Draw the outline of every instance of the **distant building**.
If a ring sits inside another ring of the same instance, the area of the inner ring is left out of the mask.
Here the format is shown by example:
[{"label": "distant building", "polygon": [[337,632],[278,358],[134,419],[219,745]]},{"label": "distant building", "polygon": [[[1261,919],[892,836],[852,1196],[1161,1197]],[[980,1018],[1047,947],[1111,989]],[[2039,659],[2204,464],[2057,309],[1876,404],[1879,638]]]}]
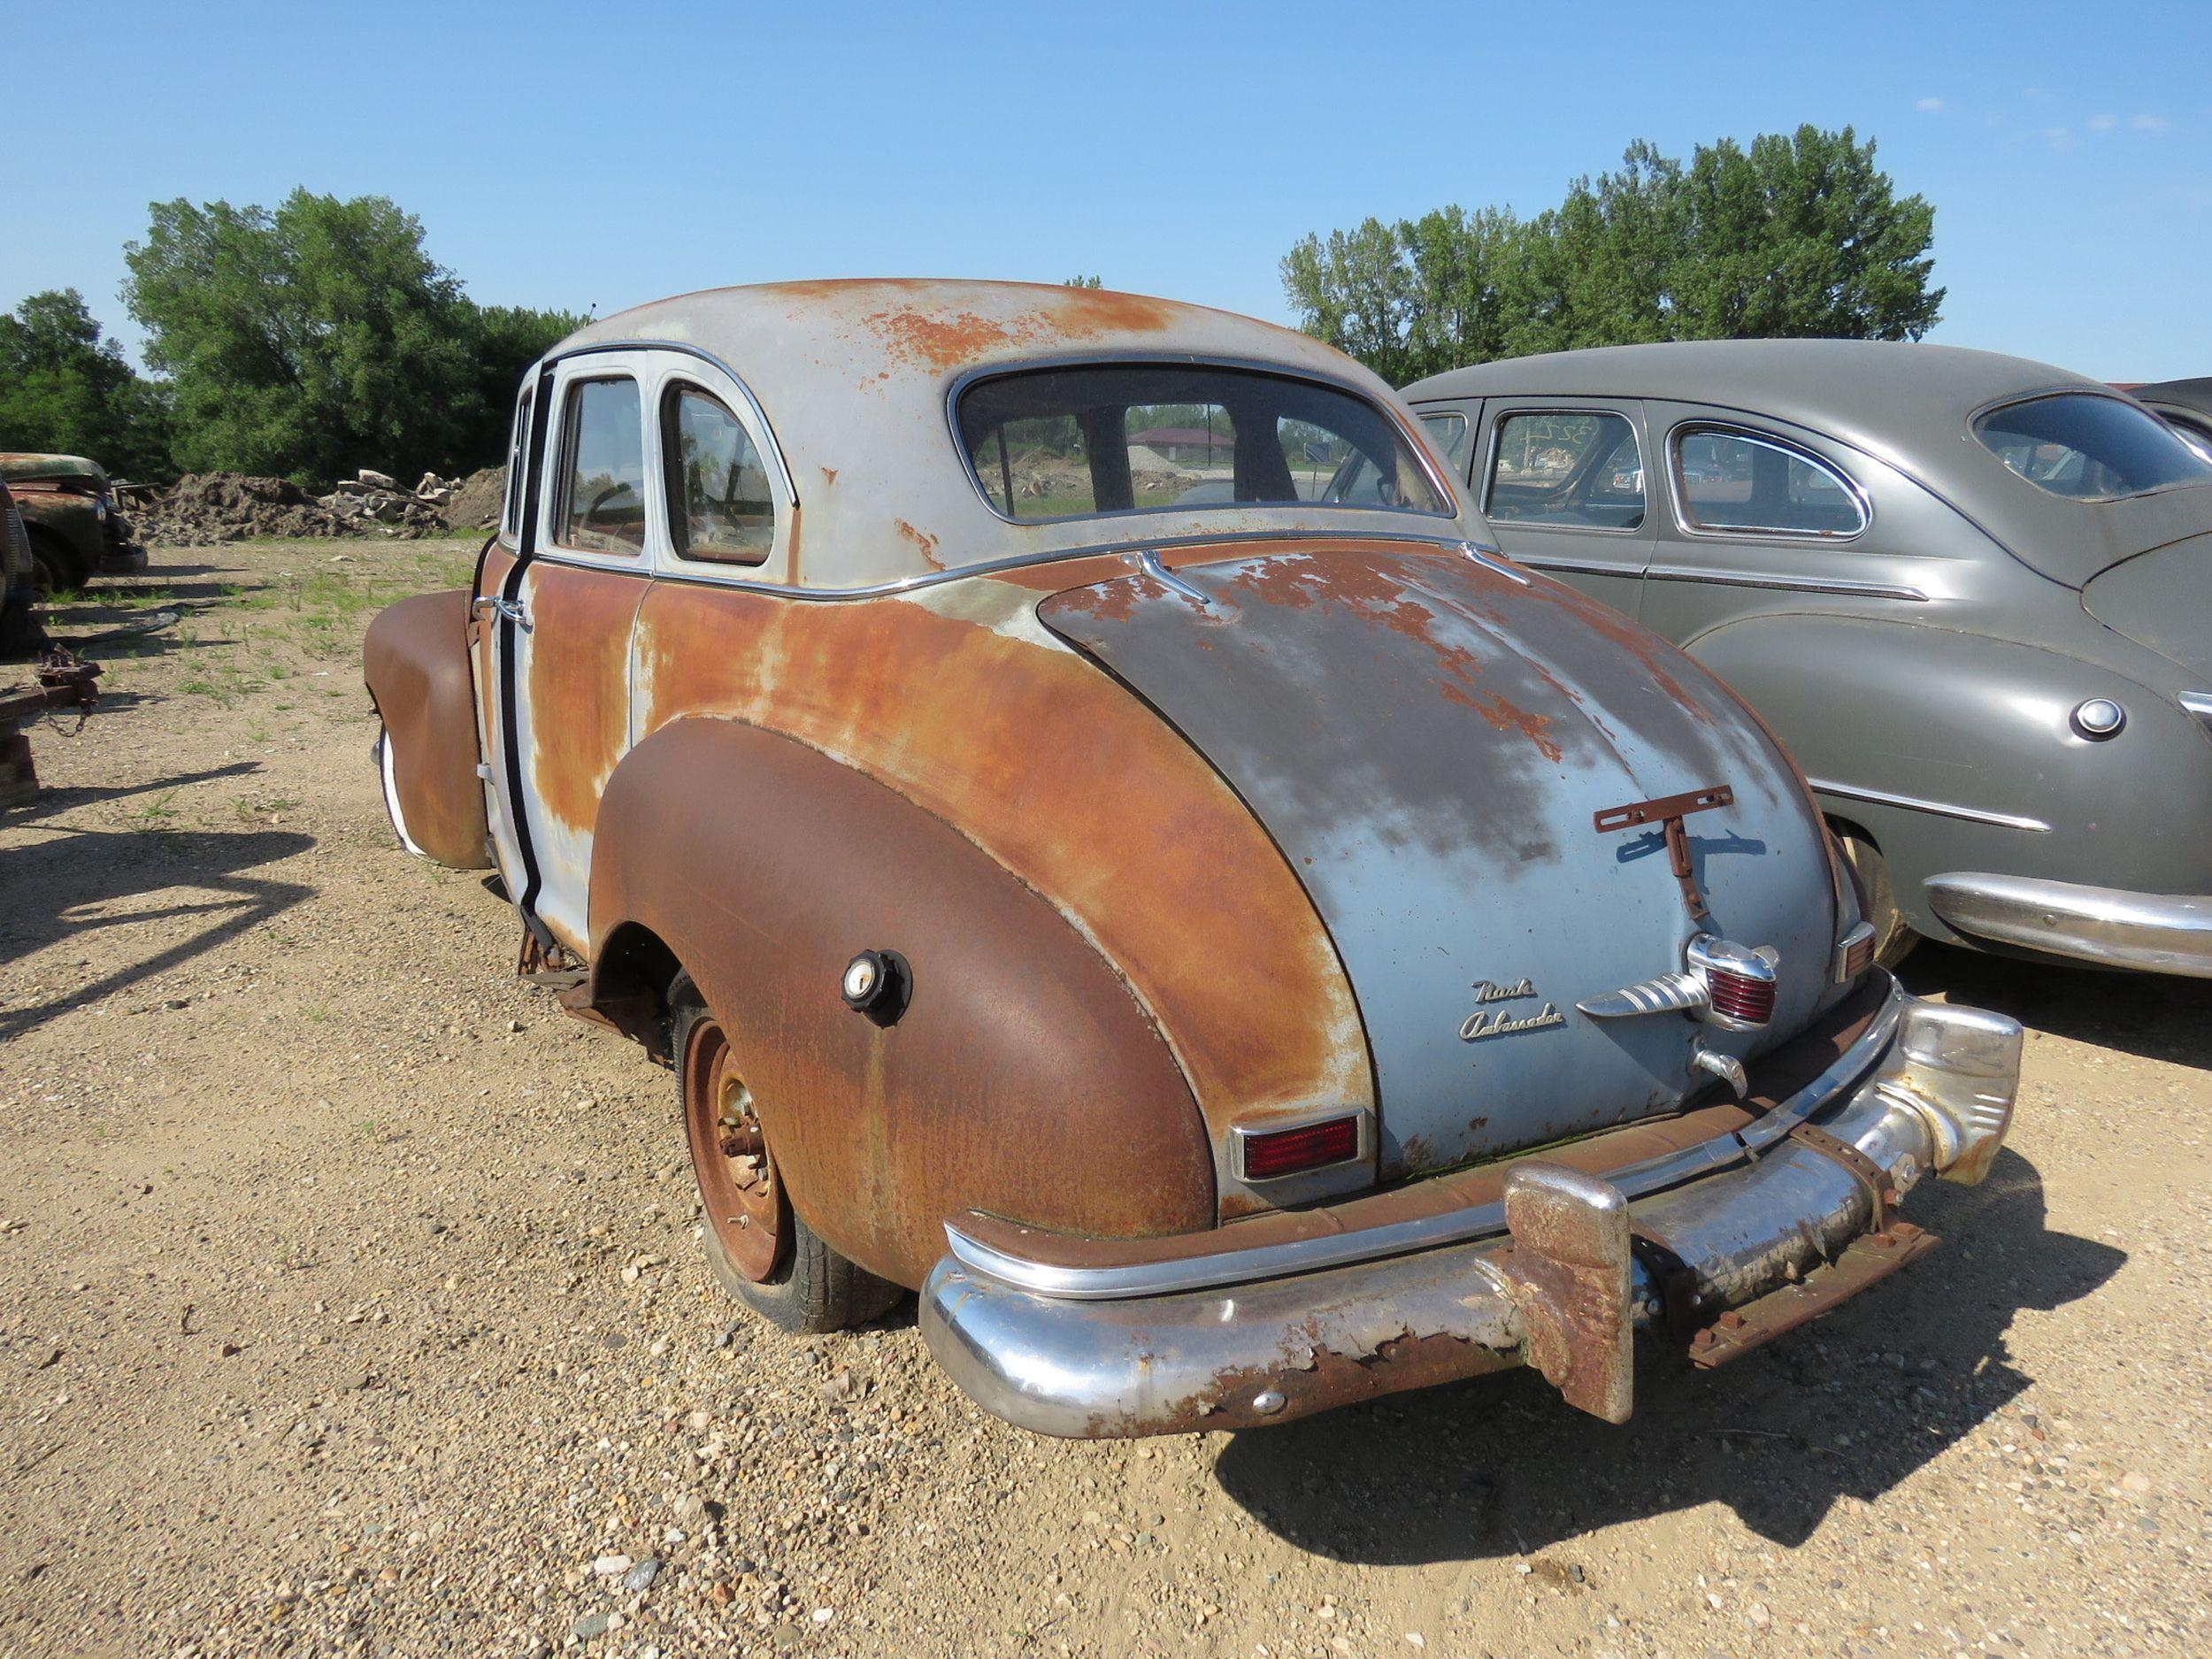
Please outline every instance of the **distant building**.
[{"label": "distant building", "polygon": [[1211,434],[1202,428],[1179,427],[1157,427],[1128,434],[1128,444],[1148,448],[1169,461],[1188,465],[1229,465],[1233,459],[1233,436],[1227,429]]}]

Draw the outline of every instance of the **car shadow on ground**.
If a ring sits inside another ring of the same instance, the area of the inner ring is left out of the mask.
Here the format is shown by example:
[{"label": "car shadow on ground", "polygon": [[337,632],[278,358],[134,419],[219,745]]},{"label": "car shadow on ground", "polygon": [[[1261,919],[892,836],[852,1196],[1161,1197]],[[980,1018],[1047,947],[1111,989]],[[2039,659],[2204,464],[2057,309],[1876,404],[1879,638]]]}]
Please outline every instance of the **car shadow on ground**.
[{"label": "car shadow on ground", "polygon": [[1641,1344],[1634,1418],[1614,1427],[1567,1408],[1533,1372],[1523,1371],[1404,1395],[1232,1439],[1215,1465],[1224,1492],[1288,1543],[1335,1560],[1379,1564],[1415,1564],[1525,1555],[1562,1547],[1561,1569],[1573,1563],[1572,1541],[1597,1529],[1717,1502],[1729,1505],[1753,1532],[1786,1547],[1806,1541],[1840,1498],[1871,1502],[1937,1456],[2028,1386],[2008,1350],[2007,1333],[2019,1310],[2056,1309],[2093,1292],[2126,1260],[2123,1250],[2047,1228],[2042,1179],[2025,1157],[2006,1151],[1983,1187],[1970,1189],[1933,1183],[1915,1195],[1914,1217],[1947,1239],[1931,1256],[1828,1316],[1715,1372],[1698,1372],[1663,1340]]},{"label": "car shadow on ground", "polygon": [[[58,830],[50,838],[8,850],[1,864],[9,900],[0,915],[0,962],[16,962],[34,952],[113,927],[152,927],[161,944],[128,951],[131,961],[78,987],[0,1007],[0,1043],[69,1010],[96,1002],[185,963],[310,896],[313,888],[248,872],[315,846],[308,834],[274,830],[226,832],[154,829],[115,831]],[[183,778],[147,788],[173,788],[193,780]],[[0,815],[0,824],[20,823],[20,814]]]},{"label": "car shadow on ground", "polygon": [[1951,1002],[2008,1014],[2035,1030],[2204,1071],[2212,1066],[2212,982],[2169,975],[2102,970],[2001,956],[1924,941],[1901,964],[1897,976],[1916,995],[1939,995]]},{"label": "car shadow on ground", "polygon": [[[141,795],[163,794],[203,782],[255,774],[262,769],[257,762],[242,761],[199,772],[136,784],[115,787],[43,787],[28,801],[13,807],[0,807],[0,827],[16,827],[35,823],[56,814],[96,803]],[[124,694],[119,700],[127,706],[137,700],[136,694]]]}]

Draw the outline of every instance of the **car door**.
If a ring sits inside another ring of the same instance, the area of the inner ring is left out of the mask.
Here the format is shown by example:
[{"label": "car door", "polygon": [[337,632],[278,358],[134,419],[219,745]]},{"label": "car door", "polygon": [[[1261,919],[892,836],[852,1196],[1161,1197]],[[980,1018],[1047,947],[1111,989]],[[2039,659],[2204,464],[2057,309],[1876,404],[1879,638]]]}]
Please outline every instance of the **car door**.
[{"label": "car door", "polygon": [[1632,616],[1638,613],[1642,577],[1655,545],[1655,517],[1641,407],[1636,399],[1486,398],[1473,486],[1477,500],[1507,555],[1557,577]]},{"label": "car door", "polygon": [[515,566],[529,485],[533,416],[537,381],[534,371],[518,395],[507,457],[505,487],[497,528],[479,557],[467,627],[467,641],[474,688],[480,761],[478,775],[483,782],[488,833],[494,861],[510,895],[520,895],[526,884],[518,835],[506,808],[507,754],[503,733],[497,626],[501,604],[513,602],[504,595],[507,581]]},{"label": "car door", "polygon": [[1878,616],[1894,609],[1901,619],[1919,620],[1929,597],[1955,580],[1942,561],[1915,554],[1904,525],[1916,503],[1898,503],[1905,543],[1876,526],[1871,489],[1880,465],[1816,434],[1736,411],[1654,401],[1647,411],[1663,456],[1658,464],[1667,503],[1656,552],[1647,572],[1641,620],[1663,636],[1686,646],[1715,628],[1755,614],[1809,603]]},{"label": "car door", "polygon": [[602,790],[630,742],[632,654],[635,619],[651,580],[652,543],[662,509],[648,420],[654,354],[639,351],[585,352],[564,361],[541,380],[535,419],[547,424],[533,472],[534,511],[526,511],[526,545],[502,588],[496,610],[494,684],[511,703],[503,719],[503,762],[495,773],[515,865],[509,888],[527,924],[535,921],[556,943],[580,956],[587,949],[591,848]]}]

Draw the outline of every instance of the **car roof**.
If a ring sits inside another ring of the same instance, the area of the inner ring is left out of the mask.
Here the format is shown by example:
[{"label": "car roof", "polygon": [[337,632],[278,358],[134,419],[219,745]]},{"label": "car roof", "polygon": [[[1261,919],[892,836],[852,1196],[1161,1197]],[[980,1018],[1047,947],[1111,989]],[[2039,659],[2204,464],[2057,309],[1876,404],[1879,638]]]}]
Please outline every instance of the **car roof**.
[{"label": "car roof", "polygon": [[1990,405],[2059,390],[2126,398],[2102,382],[2034,360],[1974,349],[1918,343],[1824,340],[1740,340],[1632,345],[1500,359],[1428,377],[1403,388],[1409,401],[1494,396],[1619,397],[1676,401],[1740,411],[1837,438],[1919,481],[2044,575],[2076,586],[2121,556],[2212,528],[2212,487],[2181,488],[2112,502],[2077,501],[2055,495],[2010,472],[1993,452],[1970,439],[1971,419]]},{"label": "car roof", "polygon": [[1225,360],[1333,379],[1408,415],[1389,386],[1357,363],[1310,336],[1234,313],[1150,296],[1057,285],[945,279],[845,279],[725,288],[662,299],[591,322],[554,348],[549,358],[629,343],[676,345],[707,354],[736,375],[760,405],[790,474],[805,530],[804,584],[846,588],[929,575],[942,569],[1073,549],[1188,536],[1315,527],[1370,533],[1392,527],[1443,537],[1473,533],[1465,516],[1406,515],[1402,526],[1380,525],[1372,509],[1236,505],[1040,524],[1008,524],[991,511],[968,475],[950,432],[948,398],[956,383],[976,371],[1074,357]]},{"label": "car roof", "polygon": [[2144,402],[2170,403],[2212,415],[2212,376],[2178,379],[2162,382],[2131,386],[2127,389],[2131,395]]},{"label": "car roof", "polygon": [[0,478],[19,482],[58,478],[84,478],[104,480],[104,471],[95,461],[81,456],[27,452],[0,452]]},{"label": "car roof", "polygon": [[2110,393],[2106,385],[2044,363],[1996,353],[1921,343],[1825,340],[1741,340],[1672,342],[1602,348],[1502,359],[1431,376],[1404,388],[1408,399],[1493,396],[1607,396],[1678,400],[1744,408],[1844,439],[1880,454],[1906,442],[1953,444],[1970,417],[1991,403],[2030,392],[2070,388]]}]

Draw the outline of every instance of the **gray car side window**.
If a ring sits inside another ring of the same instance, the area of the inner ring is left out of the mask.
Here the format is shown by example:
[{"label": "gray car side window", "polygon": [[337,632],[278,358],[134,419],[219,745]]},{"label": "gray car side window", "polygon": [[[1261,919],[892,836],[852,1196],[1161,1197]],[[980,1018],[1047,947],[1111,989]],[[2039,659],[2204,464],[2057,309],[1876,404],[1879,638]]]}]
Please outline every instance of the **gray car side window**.
[{"label": "gray car side window", "polygon": [[1502,415],[1494,425],[1483,511],[1493,521],[1571,530],[1631,532],[1642,525],[1646,506],[1644,472],[1635,427],[1625,417],[1608,410],[1517,410]]},{"label": "gray car side window", "polygon": [[1860,488],[1837,468],[1801,449],[1732,426],[1700,423],[1677,427],[1670,440],[1675,491],[1683,527],[1690,532],[1848,539],[1863,533],[1869,520],[1866,504]]}]

